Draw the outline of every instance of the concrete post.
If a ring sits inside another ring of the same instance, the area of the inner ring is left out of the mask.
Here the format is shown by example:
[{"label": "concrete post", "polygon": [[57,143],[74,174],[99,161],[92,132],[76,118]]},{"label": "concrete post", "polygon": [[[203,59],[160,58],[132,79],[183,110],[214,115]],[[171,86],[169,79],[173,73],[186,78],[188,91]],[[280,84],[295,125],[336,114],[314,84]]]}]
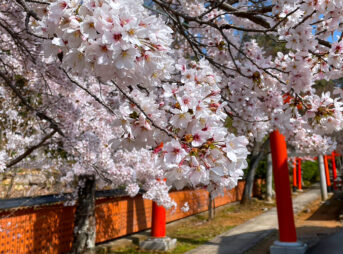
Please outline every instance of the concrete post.
[{"label": "concrete post", "polygon": [[272,183],[273,179],[272,174],[272,156],[270,152],[267,156],[267,164],[266,181],[266,197],[269,202],[272,200]]},{"label": "concrete post", "polygon": [[323,155],[319,155],[318,157],[318,161],[320,176],[321,195],[323,201],[324,201],[328,198],[326,182],[325,170],[324,166],[324,162]]}]

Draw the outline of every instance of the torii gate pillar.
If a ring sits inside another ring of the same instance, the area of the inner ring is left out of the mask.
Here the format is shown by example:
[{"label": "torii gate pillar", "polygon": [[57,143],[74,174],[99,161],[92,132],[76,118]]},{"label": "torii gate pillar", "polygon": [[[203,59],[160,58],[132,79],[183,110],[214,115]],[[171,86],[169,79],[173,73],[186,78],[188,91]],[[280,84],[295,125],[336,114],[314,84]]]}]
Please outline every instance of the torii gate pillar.
[{"label": "torii gate pillar", "polygon": [[275,241],[273,245],[270,248],[270,254],[305,254],[307,247],[307,245],[297,241],[292,202],[290,184],[288,167],[287,148],[285,138],[277,129],[270,134],[270,142],[272,157],[276,199],[279,230],[279,241]]},{"label": "torii gate pillar", "polygon": [[325,172],[326,176],[327,190],[328,192],[332,192],[332,187],[331,183],[330,174],[328,163],[328,156],[326,155],[324,155],[324,160]]},{"label": "torii gate pillar", "polygon": [[[161,251],[165,252],[167,251],[171,251],[176,248],[176,240],[166,236],[166,210],[163,206],[159,206],[154,200],[152,203],[152,208],[151,231],[151,237],[140,243],[140,249],[150,251]],[[163,180],[166,181],[166,179]]]},{"label": "torii gate pillar", "polygon": [[301,167],[302,159],[298,158],[297,160],[298,170],[298,176],[297,181],[298,179],[298,191],[302,192],[303,191],[302,186],[302,171]]},{"label": "torii gate pillar", "polygon": [[293,192],[296,192],[297,190],[297,158],[295,157],[293,161]]}]

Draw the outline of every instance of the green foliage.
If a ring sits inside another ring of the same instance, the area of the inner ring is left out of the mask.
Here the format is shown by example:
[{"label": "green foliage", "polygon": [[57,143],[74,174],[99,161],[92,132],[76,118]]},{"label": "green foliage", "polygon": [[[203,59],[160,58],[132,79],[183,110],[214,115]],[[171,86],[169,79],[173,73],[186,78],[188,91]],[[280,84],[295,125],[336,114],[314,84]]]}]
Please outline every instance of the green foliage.
[{"label": "green foliage", "polygon": [[[302,165],[301,166],[302,168],[303,180],[305,183],[305,185],[319,181],[319,177],[318,162],[316,161],[302,161]],[[257,169],[256,172],[255,178],[259,178],[266,179],[267,161],[266,157],[260,161]],[[249,168],[245,169],[244,170],[244,178],[247,174]],[[248,162],[250,165],[250,161],[248,157]],[[291,167],[288,168],[291,169]]]},{"label": "green foliage", "polygon": [[228,116],[225,121],[224,127],[225,126],[228,130],[228,131],[236,135],[237,135],[237,131],[235,127],[233,127],[233,118],[229,116]]},{"label": "green foliage", "polygon": [[16,85],[20,88],[22,88],[26,86],[27,86],[28,82],[28,80],[22,76],[20,75],[15,75],[14,77],[16,81]]},{"label": "green foliage", "polygon": [[317,80],[315,83],[314,87],[316,90],[316,94],[320,95],[324,92],[330,91],[332,94],[335,84],[335,82],[331,80],[330,81],[324,80]]},{"label": "green foliage", "polygon": [[265,55],[267,56],[271,56],[274,58],[275,58],[278,52],[288,53],[289,50],[286,47],[286,42],[279,41],[276,37],[268,35],[259,35],[261,36],[256,36],[256,41],[260,47],[263,47],[265,51]]},{"label": "green foliage", "polygon": [[255,39],[257,43],[265,52],[265,56],[272,56],[272,59],[276,57],[278,52],[287,53],[290,51],[286,47],[286,42],[284,41],[280,41],[276,36],[268,35],[264,35],[260,34],[252,36],[250,35],[245,34],[243,38],[244,41],[249,41],[253,39]]},{"label": "green foliage", "polygon": [[266,179],[267,164],[267,160],[266,155],[259,163],[258,167],[256,171],[256,176],[254,177],[258,178],[261,178]]},{"label": "green foliage", "polygon": [[307,185],[311,184],[311,183],[319,181],[319,177],[318,162],[316,161],[303,161],[301,166],[302,168],[302,173],[304,184]]}]

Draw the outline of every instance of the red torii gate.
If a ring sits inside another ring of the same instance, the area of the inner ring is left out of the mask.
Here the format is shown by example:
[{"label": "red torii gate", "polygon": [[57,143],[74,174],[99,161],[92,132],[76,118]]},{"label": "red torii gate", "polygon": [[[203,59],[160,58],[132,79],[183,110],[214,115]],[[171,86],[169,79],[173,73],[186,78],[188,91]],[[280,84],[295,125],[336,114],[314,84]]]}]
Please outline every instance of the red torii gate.
[{"label": "red torii gate", "polygon": [[[277,130],[270,133],[270,143],[272,156],[273,170],[278,218],[279,230],[279,237],[280,241],[276,241],[270,248],[271,254],[275,253],[279,253],[279,251],[287,250],[292,252],[293,249],[298,253],[305,253],[307,246],[297,241],[292,202],[289,178],[288,164],[287,147],[285,137]],[[153,206],[152,229],[152,237],[156,239],[162,239],[166,237],[166,230],[165,209],[154,203]]]},{"label": "red torii gate", "polygon": [[301,167],[302,159],[297,157],[295,157],[293,161],[293,192],[300,191],[302,191],[302,180]]},{"label": "red torii gate", "polygon": [[325,155],[324,158],[324,163],[325,167],[326,177],[329,181],[330,185],[328,184],[329,187],[327,188],[331,188],[331,183],[330,178],[328,162],[331,158],[332,163],[333,181],[333,187],[336,191],[337,187],[337,171],[335,157],[337,156],[341,156],[341,154],[340,154],[335,151],[334,151],[330,154],[332,155]]},{"label": "red torii gate", "polygon": [[[290,253],[304,254],[307,248],[306,244],[297,241],[294,219],[290,186],[289,177],[286,140],[284,136],[276,130],[270,134],[270,142],[273,164],[273,171],[275,184],[275,188],[277,209],[279,229],[279,241],[274,242],[270,249],[271,254],[287,253],[292,254]],[[301,159],[296,157],[293,163],[293,189],[297,182],[301,189]],[[335,156],[341,156],[334,151],[331,155],[333,169],[334,181],[337,177],[337,174],[335,160]],[[326,162],[327,174],[328,172],[328,165],[327,161],[328,157],[326,157]],[[297,171],[296,162],[298,160],[298,173]],[[318,159],[318,157],[314,157],[314,159]]]},{"label": "red torii gate", "polygon": [[[276,241],[270,248],[271,254],[284,253],[285,251],[288,253],[296,253],[298,254],[306,252],[307,246],[297,240],[294,218],[289,178],[288,162],[287,147],[285,137],[277,130],[270,133],[270,142],[272,157],[274,179],[278,219],[279,229],[279,241]],[[154,203],[153,206],[152,229],[152,237],[156,239],[161,239],[166,238],[166,229],[165,209]],[[296,178],[296,160],[294,160],[293,166],[293,188],[297,182],[301,190],[301,159],[297,157],[298,161],[298,182]],[[340,154],[333,152],[330,156],[333,162],[334,181],[337,177],[336,165],[334,161],[335,156],[340,156]],[[326,166],[328,173],[328,165],[327,161],[330,157],[325,156]]]},{"label": "red torii gate", "polygon": [[[298,157],[294,157],[293,164],[293,192],[296,192],[297,190],[302,191],[302,173],[301,164],[303,159],[302,159]],[[318,158],[316,157],[311,158],[315,160]]]},{"label": "red torii gate", "polygon": [[[332,160],[333,183],[333,187],[336,191],[337,179],[337,170],[336,166],[335,157],[340,156],[342,155],[340,154],[335,151],[334,151],[329,155],[324,155],[324,164],[326,180],[328,191],[332,191],[332,183],[330,177],[330,172],[328,164],[328,160]],[[302,159],[297,157],[295,157],[293,161],[293,189],[294,193],[297,189],[300,191],[302,190],[301,175],[301,165]],[[318,157],[314,157],[311,159],[315,160],[318,160]]]}]

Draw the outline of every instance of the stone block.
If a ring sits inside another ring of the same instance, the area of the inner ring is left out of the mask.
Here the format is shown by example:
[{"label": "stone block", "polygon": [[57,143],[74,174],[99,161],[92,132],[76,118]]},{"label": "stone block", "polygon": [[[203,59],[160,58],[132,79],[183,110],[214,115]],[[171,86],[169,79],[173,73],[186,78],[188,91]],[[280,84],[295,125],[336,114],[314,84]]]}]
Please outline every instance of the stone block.
[{"label": "stone block", "polygon": [[307,245],[301,242],[285,242],[275,241],[273,245],[270,248],[270,254],[305,254],[307,249]]},{"label": "stone block", "polygon": [[167,237],[163,237],[165,238],[150,238],[140,243],[140,249],[144,250],[155,251],[170,251],[174,249],[175,249],[177,240]]}]

